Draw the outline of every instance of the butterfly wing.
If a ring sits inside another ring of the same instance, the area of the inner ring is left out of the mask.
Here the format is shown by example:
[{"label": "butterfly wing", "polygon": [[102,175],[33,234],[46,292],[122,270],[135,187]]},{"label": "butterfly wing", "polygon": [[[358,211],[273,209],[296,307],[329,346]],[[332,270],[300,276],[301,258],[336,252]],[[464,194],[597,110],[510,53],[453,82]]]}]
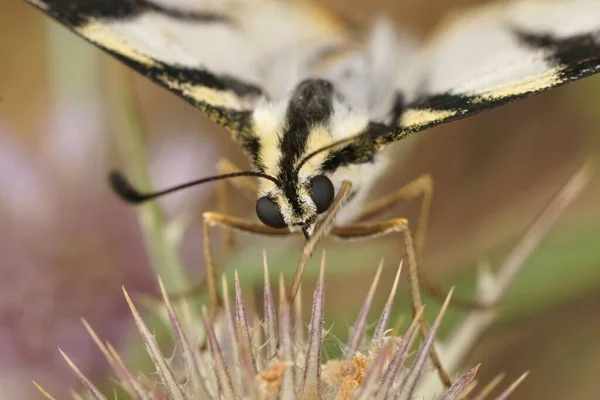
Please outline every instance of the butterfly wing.
[{"label": "butterfly wing", "polygon": [[341,166],[370,162],[386,145],[428,128],[472,115],[540,92],[550,88],[600,72],[600,0],[514,0],[500,2],[457,13],[449,18],[409,63],[407,79],[398,79],[393,82],[395,100],[388,103],[388,124],[372,122],[367,130],[356,136],[340,140],[321,150],[328,152],[326,165],[333,170]]},{"label": "butterfly wing", "polygon": [[461,118],[529,96],[550,88],[600,72],[600,3],[596,0],[574,0],[550,1],[530,0],[505,2],[461,13],[450,19],[429,42],[424,51],[421,85],[416,98],[406,105],[399,121],[401,130],[395,134],[395,139],[450,121]]},{"label": "butterfly wing", "polygon": [[[248,119],[257,102],[270,96],[279,97],[277,82],[294,82],[294,62],[288,62],[293,53],[314,54],[314,50],[334,47],[349,39],[345,29],[329,14],[305,1],[291,0],[28,0],[80,35],[102,48],[126,64],[205,111],[214,121],[230,129],[243,148],[251,154],[258,140],[247,126]],[[596,0],[527,0],[504,2],[458,14],[441,27],[418,57],[416,78],[409,79],[417,91],[399,90],[390,113],[399,129],[381,136],[366,135],[357,139],[356,146],[376,151],[380,146],[424,129],[488,109],[600,71],[600,3]]]},{"label": "butterfly wing", "polygon": [[291,48],[332,42],[344,36],[344,29],[331,15],[305,1],[268,0],[27,0],[81,36],[109,53],[130,67],[168,89],[204,111],[216,122],[229,128],[245,149],[251,148],[252,134],[242,125],[258,100],[268,98],[273,89],[264,84],[272,73],[273,60],[278,54]]}]

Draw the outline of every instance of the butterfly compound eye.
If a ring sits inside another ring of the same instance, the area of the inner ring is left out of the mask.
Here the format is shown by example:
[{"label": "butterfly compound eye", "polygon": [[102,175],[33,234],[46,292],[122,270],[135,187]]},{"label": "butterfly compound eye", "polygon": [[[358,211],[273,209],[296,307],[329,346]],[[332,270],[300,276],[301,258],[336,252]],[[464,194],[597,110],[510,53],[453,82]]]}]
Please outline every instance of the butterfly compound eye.
[{"label": "butterfly compound eye", "polygon": [[334,187],[330,179],[323,175],[319,175],[312,179],[310,188],[311,196],[317,208],[317,212],[320,214],[326,211],[330,206],[333,200],[335,192]]},{"label": "butterfly compound eye", "polygon": [[284,220],[279,210],[274,202],[270,198],[266,197],[262,197],[257,201],[256,208],[257,215],[261,222],[268,226],[272,228],[285,228],[287,225]]}]

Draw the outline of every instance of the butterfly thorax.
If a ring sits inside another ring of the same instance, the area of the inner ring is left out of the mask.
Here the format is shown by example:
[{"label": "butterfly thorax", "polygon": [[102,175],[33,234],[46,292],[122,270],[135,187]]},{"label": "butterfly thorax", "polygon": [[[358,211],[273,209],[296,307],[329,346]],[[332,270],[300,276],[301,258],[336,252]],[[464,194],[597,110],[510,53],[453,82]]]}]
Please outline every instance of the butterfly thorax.
[{"label": "butterfly thorax", "polygon": [[319,153],[319,150],[339,140],[360,134],[371,126],[367,115],[353,110],[345,104],[343,96],[337,92],[333,83],[322,79],[307,79],[298,84],[289,97],[277,102],[265,102],[252,113],[251,128],[257,139],[257,151],[254,159],[255,167],[262,172],[276,178],[278,183],[267,180],[260,181],[259,197],[267,197],[277,206],[287,226],[308,226],[317,219],[319,210],[311,192],[311,186],[315,177],[324,176],[329,178],[336,190],[344,179],[352,181],[354,191],[358,191],[362,183],[361,170],[362,162],[355,165],[333,165],[332,158],[337,148]]}]

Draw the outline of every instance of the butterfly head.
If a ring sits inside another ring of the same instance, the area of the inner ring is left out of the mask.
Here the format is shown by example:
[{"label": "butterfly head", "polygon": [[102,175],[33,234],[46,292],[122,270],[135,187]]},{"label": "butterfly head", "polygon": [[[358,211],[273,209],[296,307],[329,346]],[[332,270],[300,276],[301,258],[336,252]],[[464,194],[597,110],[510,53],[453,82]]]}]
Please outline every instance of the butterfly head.
[{"label": "butterfly head", "polygon": [[299,83],[288,97],[275,102],[266,102],[255,109],[252,116],[251,129],[257,140],[253,153],[249,151],[257,169],[276,178],[277,182],[261,180],[256,210],[259,219],[266,225],[273,228],[287,228],[309,232],[312,226],[319,216],[328,210],[335,196],[335,188],[330,178],[335,174],[335,169],[324,170],[323,167],[329,153],[319,151],[335,141],[337,131],[349,133],[362,128],[367,123],[362,120],[352,126],[347,122],[349,112],[342,99],[331,82],[320,79],[308,79]]},{"label": "butterfly head", "polygon": [[334,185],[326,175],[317,175],[296,184],[286,182],[272,188],[258,199],[256,205],[257,217],[266,225],[273,228],[283,228],[288,227],[293,230],[301,229],[307,233],[319,215],[327,211],[332,203],[335,196]]}]

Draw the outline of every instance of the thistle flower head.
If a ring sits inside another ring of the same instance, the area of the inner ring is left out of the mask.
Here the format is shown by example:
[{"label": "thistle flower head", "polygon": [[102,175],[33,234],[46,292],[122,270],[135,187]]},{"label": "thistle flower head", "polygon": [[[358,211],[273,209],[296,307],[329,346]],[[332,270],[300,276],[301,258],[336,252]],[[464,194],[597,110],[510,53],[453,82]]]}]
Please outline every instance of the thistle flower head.
[{"label": "thistle flower head", "polygon": [[[297,299],[294,308],[288,302],[283,277],[279,278],[278,309],[270,282],[268,269],[265,261],[264,312],[262,321],[250,319],[236,272],[235,279],[235,297],[232,302],[224,289],[223,311],[215,316],[202,308],[203,330],[186,329],[186,323],[175,310],[161,282],[160,286],[175,340],[177,350],[174,357],[168,358],[163,355],[154,336],[144,322],[128,294],[124,292],[146,350],[157,373],[150,376],[139,376],[128,369],[112,346],[101,341],[88,324],[84,324],[107,359],[121,385],[133,399],[145,400],[166,399],[267,399],[271,400],[322,399],[411,399],[422,375],[434,372],[424,367],[451,295],[450,293],[427,334],[417,347],[418,326],[423,310],[418,311],[409,327],[401,334],[389,329],[388,322],[400,274],[399,268],[390,295],[371,336],[367,334],[367,318],[378,283],[382,268],[380,264],[361,311],[353,327],[347,344],[343,344],[341,357],[323,362],[322,347],[326,333],[325,313],[324,256],[319,277],[314,293],[310,321],[306,330],[302,320],[301,300]],[[478,365],[457,379],[440,398],[445,400],[462,399],[473,387]],[[64,357],[79,377],[88,395],[95,399],[106,398],[77,368],[63,352]],[[223,287],[227,288],[227,282],[223,278]],[[52,397],[41,389],[48,399]]]}]

